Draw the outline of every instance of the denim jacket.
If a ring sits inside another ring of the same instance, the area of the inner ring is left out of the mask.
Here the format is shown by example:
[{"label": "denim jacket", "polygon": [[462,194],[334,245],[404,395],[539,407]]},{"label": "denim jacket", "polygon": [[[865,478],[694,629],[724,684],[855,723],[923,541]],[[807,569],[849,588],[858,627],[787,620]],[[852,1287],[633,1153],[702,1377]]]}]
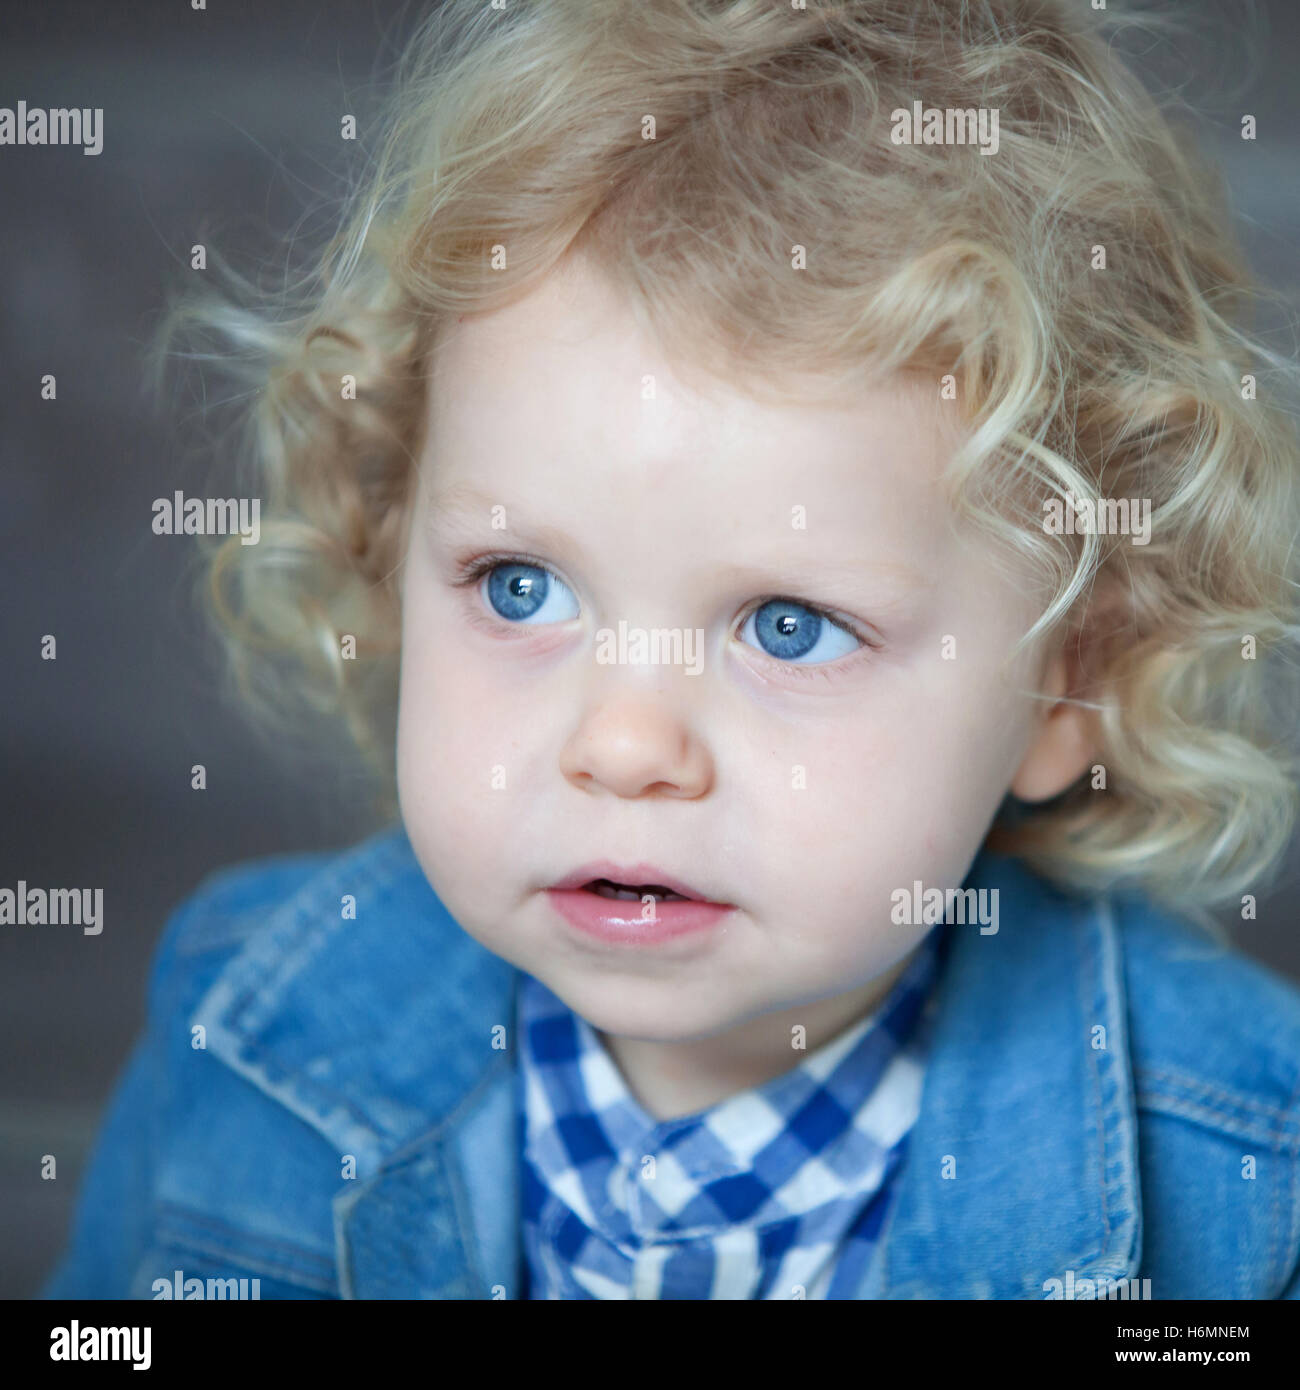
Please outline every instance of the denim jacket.
[{"label": "denim jacket", "polygon": [[[513,1020],[517,970],[472,940],[441,905],[398,827],[341,854],[273,858],[210,877],[168,923],[150,974],[148,1024],[118,1084],[89,1165],[67,1251],[42,1292],[46,1297],[153,1298],[154,1280],[258,1278],[261,1298],[516,1298],[522,1286]],[[1134,898],[1092,900],[1061,894],[1015,861],[981,853],[966,885],[1000,890],[998,931],[954,925],[920,1109],[876,1261],[856,1293],[863,1299],[1037,1299],[1049,1297],[1300,1299],[1300,992],[1274,974]]]}]

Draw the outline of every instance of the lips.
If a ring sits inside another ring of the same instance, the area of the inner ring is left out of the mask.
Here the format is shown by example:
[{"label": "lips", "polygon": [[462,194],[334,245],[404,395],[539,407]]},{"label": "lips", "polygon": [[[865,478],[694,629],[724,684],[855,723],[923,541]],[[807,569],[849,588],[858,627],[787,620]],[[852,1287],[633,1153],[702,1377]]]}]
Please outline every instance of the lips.
[{"label": "lips", "polygon": [[[598,861],[581,866],[545,891],[554,912],[585,942],[600,941],[602,950],[655,949],[706,950],[719,936],[712,928],[723,931],[736,912],[734,904],[712,901],[701,890],[652,864],[619,865],[611,861]],[[681,945],[689,937],[697,944]]]}]

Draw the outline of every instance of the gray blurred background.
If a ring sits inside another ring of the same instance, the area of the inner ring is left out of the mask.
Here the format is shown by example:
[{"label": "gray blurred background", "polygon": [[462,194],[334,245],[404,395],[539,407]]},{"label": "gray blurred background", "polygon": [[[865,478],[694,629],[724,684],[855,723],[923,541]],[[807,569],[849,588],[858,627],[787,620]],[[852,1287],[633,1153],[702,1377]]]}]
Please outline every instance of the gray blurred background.
[{"label": "gray blurred background", "polygon": [[[0,1298],[31,1295],[60,1250],[87,1147],[142,1017],[148,962],[167,915],[212,868],[279,851],[343,847],[370,829],[368,802],[327,748],[310,766],[276,761],[219,693],[216,664],[191,594],[192,542],[151,533],[151,501],[176,490],[202,494],[212,474],[199,386],[176,384],[159,410],[144,392],[144,351],[167,293],[190,282],[189,246],[201,241],[244,268],[283,265],[287,247],[317,244],[366,150],[340,139],[340,115],[353,112],[364,135],[383,79],[420,7],[332,0],[213,0],[198,13],[184,0],[107,6],[100,0],[7,0],[0,15],[0,105],[104,107],[104,150],[94,159],[73,148],[0,147],[0,366],[8,383],[0,421],[0,538],[3,542],[0,885],[102,885],[107,928],[94,938],[73,929],[0,928]],[[1293,298],[1297,289],[1300,6],[1293,0],[1177,5],[1194,39],[1142,44],[1142,68],[1202,112],[1203,136],[1218,153],[1250,257],[1262,280]],[[1300,856],[1295,851],[1255,922],[1236,929],[1242,949],[1300,980]],[[1293,350],[1289,314],[1275,307],[1276,347]],[[1258,117],[1258,142],[1239,140],[1239,115]],[[40,1180],[40,1155],[58,1154],[58,1181]],[[190,790],[190,766],[207,765],[208,790]],[[58,636],[57,661],[39,659],[44,633]],[[43,374],[57,376],[57,401],[39,399]]]}]

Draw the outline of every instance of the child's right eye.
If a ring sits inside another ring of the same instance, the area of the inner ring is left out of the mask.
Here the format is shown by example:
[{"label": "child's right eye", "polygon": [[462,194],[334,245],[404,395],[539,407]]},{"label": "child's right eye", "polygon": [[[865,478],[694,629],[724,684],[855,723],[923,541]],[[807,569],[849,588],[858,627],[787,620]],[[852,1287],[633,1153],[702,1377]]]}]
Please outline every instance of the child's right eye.
[{"label": "child's right eye", "polygon": [[551,571],[534,564],[517,561],[495,562],[485,569],[481,589],[497,615],[508,622],[538,624],[567,621],[578,616],[579,610],[576,598],[560,578]]}]

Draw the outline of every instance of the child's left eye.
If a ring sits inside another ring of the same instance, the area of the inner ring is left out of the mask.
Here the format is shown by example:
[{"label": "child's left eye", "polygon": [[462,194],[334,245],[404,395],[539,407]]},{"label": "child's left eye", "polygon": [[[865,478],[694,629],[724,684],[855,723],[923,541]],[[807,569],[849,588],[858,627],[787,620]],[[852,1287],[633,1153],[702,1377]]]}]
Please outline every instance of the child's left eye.
[{"label": "child's left eye", "polygon": [[482,590],[498,617],[514,623],[537,624],[566,621],[578,615],[578,604],[575,596],[558,576],[543,567],[531,563],[511,561],[496,563],[484,573]]},{"label": "child's left eye", "polygon": [[816,610],[792,600],[779,599],[766,602],[750,614],[740,634],[741,639],[751,638],[768,655],[775,659],[796,664],[820,664],[834,660],[865,645],[863,641],[847,629]]}]

